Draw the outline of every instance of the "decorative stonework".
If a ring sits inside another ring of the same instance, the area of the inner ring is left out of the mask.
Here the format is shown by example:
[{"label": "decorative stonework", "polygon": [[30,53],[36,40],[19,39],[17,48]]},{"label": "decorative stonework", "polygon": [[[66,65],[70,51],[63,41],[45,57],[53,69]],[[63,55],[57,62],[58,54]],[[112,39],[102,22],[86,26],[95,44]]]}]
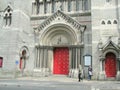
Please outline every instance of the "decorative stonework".
[{"label": "decorative stonework", "polygon": [[[84,31],[86,27],[85,25],[82,25],[70,17],[59,10],[50,17],[42,23],[41,22],[41,26],[40,24],[37,29],[34,29],[40,31],[42,30],[48,25],[52,22],[57,18],[59,19],[58,20],[61,18],[74,27],[75,29],[79,30]],[[60,18],[58,18],[59,16]]]}]

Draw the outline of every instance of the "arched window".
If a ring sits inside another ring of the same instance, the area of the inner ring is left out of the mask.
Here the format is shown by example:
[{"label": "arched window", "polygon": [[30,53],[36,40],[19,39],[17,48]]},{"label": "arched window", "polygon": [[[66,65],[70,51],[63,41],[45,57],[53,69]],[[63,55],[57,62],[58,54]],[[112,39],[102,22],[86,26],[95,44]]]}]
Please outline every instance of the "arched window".
[{"label": "arched window", "polygon": [[111,24],[111,22],[112,21],[108,20],[107,24]]},{"label": "arched window", "polygon": [[48,13],[47,12],[47,2],[48,1],[44,0],[44,14]]},{"label": "arched window", "polygon": [[101,24],[104,25],[105,25],[105,21],[102,21]]},{"label": "arched window", "polygon": [[114,19],[113,24],[117,24],[117,20],[115,20]]},{"label": "arched window", "polygon": [[52,0],[52,13],[56,12],[55,11],[55,0]]},{"label": "arched window", "polygon": [[68,12],[71,12],[71,0],[68,0]]},{"label": "arched window", "polygon": [[36,14],[39,14],[40,4],[39,0],[35,0],[36,8]]},{"label": "arched window", "polygon": [[10,26],[12,21],[12,10],[10,6],[8,6],[4,11],[4,18],[5,26]]},{"label": "arched window", "polygon": [[79,11],[80,7],[80,1],[78,0],[76,0],[76,11]]}]

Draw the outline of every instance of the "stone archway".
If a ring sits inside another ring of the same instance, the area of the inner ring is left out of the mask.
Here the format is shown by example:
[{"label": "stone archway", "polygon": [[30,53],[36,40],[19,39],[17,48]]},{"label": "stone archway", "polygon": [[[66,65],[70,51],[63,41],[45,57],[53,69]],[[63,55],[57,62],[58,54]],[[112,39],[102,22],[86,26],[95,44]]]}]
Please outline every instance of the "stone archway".
[{"label": "stone archway", "polygon": [[27,47],[25,46],[23,46],[20,50],[19,54],[20,56],[20,62],[19,60],[20,64],[19,62],[19,67],[21,71],[22,76],[24,74],[24,70],[26,67],[26,61],[29,57],[29,51]]},{"label": "stone archway", "polygon": [[[56,45],[54,46],[59,45],[75,45],[73,44],[78,43],[76,42],[81,40],[78,40],[76,32],[69,26],[64,24],[55,24],[49,27],[44,31],[40,37],[40,44],[43,45],[48,45],[52,46],[51,45],[53,46]],[[80,31],[79,34],[81,34]]]},{"label": "stone archway", "polygon": [[[75,30],[70,26],[65,24],[59,23],[60,24],[55,24],[50,26],[40,33],[39,38],[39,45],[36,46],[36,62],[35,67],[40,69],[39,70],[42,73],[47,74],[47,72],[49,72],[53,74],[60,74],[69,75],[71,74],[71,70],[73,71],[77,71],[79,63],[80,63],[80,54],[81,56],[80,52],[82,44],[81,43],[81,32],[79,30]],[[61,72],[54,72],[54,70],[58,70],[59,69],[55,66],[55,62],[58,60],[53,56],[55,56],[55,48],[59,49],[58,52],[63,53],[65,53],[65,55],[68,55],[67,60],[64,56],[64,54],[56,54],[57,55],[65,58],[63,59],[59,58],[57,58],[62,60],[59,62],[57,62],[57,64],[59,63],[61,64],[60,67],[63,71]],[[67,53],[65,52],[66,50],[67,48]],[[66,67],[67,67],[67,69],[63,68]],[[62,68],[62,64],[64,64],[63,66]],[[77,76],[77,72],[75,72],[76,74]],[[34,69],[37,70],[38,70],[38,69]]]},{"label": "stone archway", "polygon": [[36,30],[35,28],[36,40],[37,41],[35,47],[36,45],[36,55],[35,68],[34,70],[38,72],[39,71],[43,76],[48,75],[48,72],[53,73],[53,69],[54,65],[53,64],[54,48],[56,48],[62,47],[60,48],[67,47],[69,50],[69,64],[70,74],[73,75],[73,73],[71,73],[71,70],[74,71],[78,69],[78,64],[80,63],[81,47],[83,47],[83,40],[82,36],[84,31],[86,28],[86,26],[84,25],[82,25],[73,19],[69,16],[68,16],[59,10],[50,17],[38,26]]},{"label": "stone archway", "polygon": [[[71,27],[64,24],[55,24],[52,26],[48,27],[48,29],[46,29],[46,32],[45,30],[40,38],[41,47],[44,46],[52,47],[52,49],[53,47],[52,52],[49,52],[51,50],[48,50],[47,56],[48,54],[48,58],[47,58],[48,60],[45,60],[47,64],[47,61],[50,62],[48,66],[50,67],[51,73],[55,74],[59,74],[68,75],[69,73],[70,58],[68,58],[70,53],[69,54],[70,50],[69,47],[74,46],[74,47],[76,46],[76,42],[78,41],[77,35],[76,33]],[[59,65],[56,66],[56,64],[58,64],[59,62]],[[63,56],[66,55],[67,55],[67,57]],[[52,59],[52,60],[50,59],[51,57]],[[66,66],[66,70],[65,68]]]}]

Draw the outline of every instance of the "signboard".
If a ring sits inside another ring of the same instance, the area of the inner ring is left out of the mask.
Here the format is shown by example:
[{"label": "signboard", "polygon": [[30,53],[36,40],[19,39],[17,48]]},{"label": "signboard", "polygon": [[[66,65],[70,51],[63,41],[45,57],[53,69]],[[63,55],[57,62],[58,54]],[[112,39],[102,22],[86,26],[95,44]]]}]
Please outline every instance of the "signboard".
[{"label": "signboard", "polygon": [[19,63],[18,59],[17,61],[16,59],[15,64],[18,65]]},{"label": "signboard", "polygon": [[84,65],[87,66],[91,66],[92,62],[92,56],[90,55],[85,55],[84,58]]}]

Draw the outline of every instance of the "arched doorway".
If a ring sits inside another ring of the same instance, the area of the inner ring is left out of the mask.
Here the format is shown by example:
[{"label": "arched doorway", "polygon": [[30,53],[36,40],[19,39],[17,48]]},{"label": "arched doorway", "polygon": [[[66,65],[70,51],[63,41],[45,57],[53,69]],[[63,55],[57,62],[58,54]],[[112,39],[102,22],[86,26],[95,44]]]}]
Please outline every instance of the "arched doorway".
[{"label": "arched doorway", "polygon": [[106,77],[109,77],[107,78],[112,77],[116,77],[116,58],[115,54],[114,54],[110,52],[111,53],[107,53],[106,55],[105,64],[105,69]]},{"label": "arched doorway", "polygon": [[54,61],[53,70],[53,74],[57,74],[68,75],[69,71],[69,49],[66,47],[56,47],[54,50]]},{"label": "arched doorway", "polygon": [[23,50],[22,52],[22,56],[20,57],[20,61],[19,68],[22,69],[20,70],[25,69],[26,63],[25,59],[26,61],[26,50]]}]

